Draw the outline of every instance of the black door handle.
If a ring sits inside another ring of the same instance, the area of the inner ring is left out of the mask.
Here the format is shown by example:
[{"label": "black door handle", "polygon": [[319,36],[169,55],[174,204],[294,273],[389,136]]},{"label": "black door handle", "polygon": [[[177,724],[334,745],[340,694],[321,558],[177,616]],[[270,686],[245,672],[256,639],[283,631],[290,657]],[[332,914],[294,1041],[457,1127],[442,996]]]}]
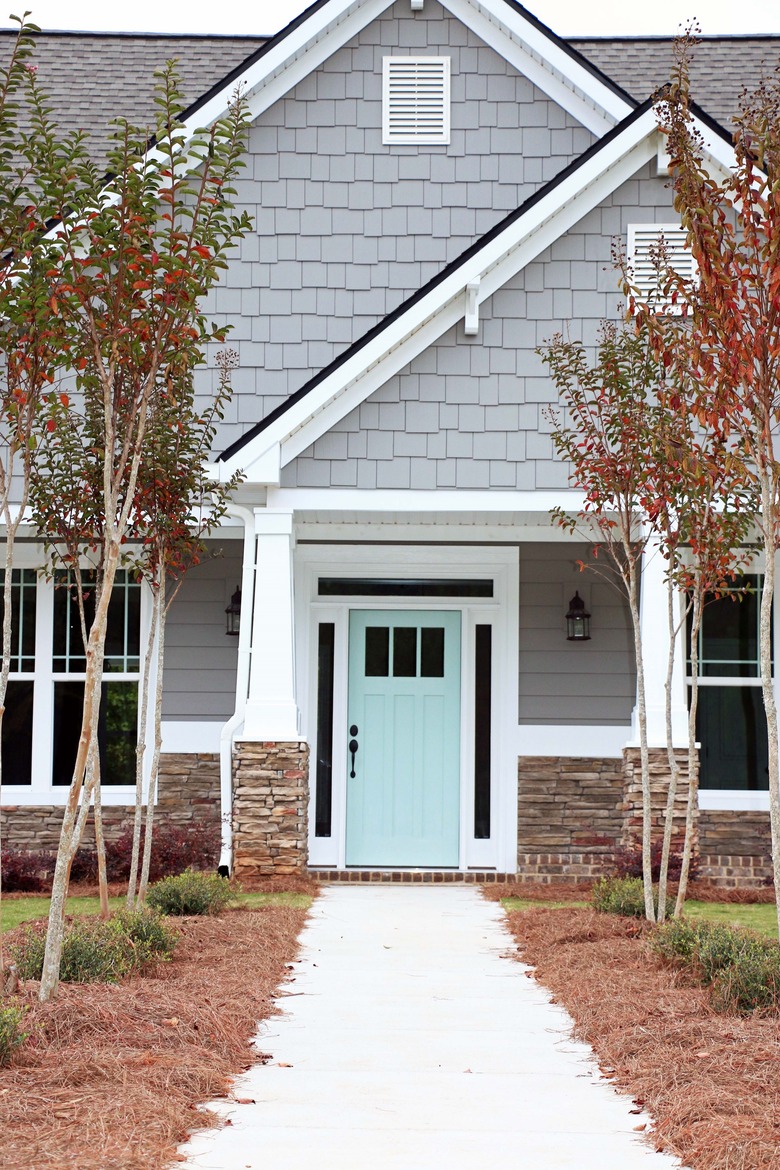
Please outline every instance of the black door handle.
[{"label": "black door handle", "polygon": [[[348,745],[349,750],[351,754],[351,765],[350,778],[355,778],[355,756],[359,746],[356,739],[352,738]],[[353,731],[352,727],[350,730]]]}]

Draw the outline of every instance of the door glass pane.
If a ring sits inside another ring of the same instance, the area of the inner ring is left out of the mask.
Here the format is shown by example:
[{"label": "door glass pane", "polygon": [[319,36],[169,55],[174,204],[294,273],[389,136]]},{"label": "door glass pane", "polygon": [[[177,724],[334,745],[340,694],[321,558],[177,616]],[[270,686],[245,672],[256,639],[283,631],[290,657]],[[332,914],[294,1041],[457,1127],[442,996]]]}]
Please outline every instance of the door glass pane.
[{"label": "door glass pane", "polygon": [[32,681],[12,681],[7,684],[6,707],[2,723],[2,777],[4,785],[31,785],[33,703],[34,685]]},{"label": "door glass pane", "polygon": [[[131,785],[135,782],[135,767],[137,738],[138,684],[134,682],[105,682],[103,686],[98,728],[102,784],[106,786]],[[75,680],[54,683],[53,785],[70,785],[81,729],[84,692],[84,682]]]},{"label": "door glass pane", "polygon": [[417,677],[417,629],[412,627],[396,627],[393,632],[393,677]]},{"label": "door glass pane", "polygon": [[433,627],[421,629],[421,677],[444,677],[444,628]]},{"label": "door glass pane", "polygon": [[365,677],[387,677],[389,673],[389,627],[367,627],[365,633]]}]

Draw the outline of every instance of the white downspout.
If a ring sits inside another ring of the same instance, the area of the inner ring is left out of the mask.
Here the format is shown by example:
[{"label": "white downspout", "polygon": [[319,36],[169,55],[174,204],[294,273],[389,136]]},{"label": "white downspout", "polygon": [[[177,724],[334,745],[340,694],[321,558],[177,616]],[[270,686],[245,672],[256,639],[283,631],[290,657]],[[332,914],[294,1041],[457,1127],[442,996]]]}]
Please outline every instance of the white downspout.
[{"label": "white downspout", "polygon": [[219,871],[229,875],[232,871],[232,752],[234,736],[243,725],[248,693],[251,653],[251,637],[254,595],[255,557],[255,518],[252,510],[232,504],[227,507],[227,514],[241,519],[244,524],[244,546],[241,587],[242,609],[238,640],[238,653],[236,683],[236,703],[234,713],[221,729],[220,740],[221,851],[219,861]]}]

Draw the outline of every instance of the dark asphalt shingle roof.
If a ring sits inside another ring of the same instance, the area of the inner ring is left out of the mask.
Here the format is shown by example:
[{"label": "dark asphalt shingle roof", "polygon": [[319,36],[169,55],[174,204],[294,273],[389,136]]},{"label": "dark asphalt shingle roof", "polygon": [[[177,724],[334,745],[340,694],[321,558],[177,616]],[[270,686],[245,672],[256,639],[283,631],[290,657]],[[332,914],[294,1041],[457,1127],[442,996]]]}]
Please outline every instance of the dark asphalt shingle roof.
[{"label": "dark asphalt shingle roof", "polygon": [[[57,123],[65,130],[86,128],[95,144],[95,156],[104,162],[110,120],[120,115],[141,126],[150,123],[153,107],[153,71],[171,57],[178,58],[186,103],[194,102],[260,48],[268,38],[247,36],[186,35],[46,32],[36,36],[36,58],[41,82],[51,97]],[[694,99],[719,123],[728,126],[743,86],[750,86],[779,62],[780,36],[748,36],[706,37],[696,49],[692,72]],[[672,38],[577,38],[569,38],[569,43],[623,89],[641,102],[667,80],[672,62]],[[13,33],[0,29],[0,54],[7,59]]]},{"label": "dark asphalt shingle roof", "polygon": [[[89,33],[47,33],[36,34],[35,62],[42,88],[50,97],[56,121],[63,131],[86,129],[95,145],[95,157],[104,163],[111,121],[120,116],[145,129],[153,120],[154,70],[172,58],[177,58],[186,105],[192,103],[256,51],[267,38],[259,37]],[[0,56],[7,62],[14,33],[0,29]]]},{"label": "dark asphalt shingle roof", "polygon": [[[763,74],[769,75],[780,61],[780,36],[768,35],[742,36],[704,37],[694,50],[691,71],[691,93],[697,104],[724,127],[728,127],[735,112],[743,88],[753,89]],[[569,38],[569,43],[620,86],[638,100],[644,100],[669,78],[673,62],[672,39],[660,37],[622,38]]]}]

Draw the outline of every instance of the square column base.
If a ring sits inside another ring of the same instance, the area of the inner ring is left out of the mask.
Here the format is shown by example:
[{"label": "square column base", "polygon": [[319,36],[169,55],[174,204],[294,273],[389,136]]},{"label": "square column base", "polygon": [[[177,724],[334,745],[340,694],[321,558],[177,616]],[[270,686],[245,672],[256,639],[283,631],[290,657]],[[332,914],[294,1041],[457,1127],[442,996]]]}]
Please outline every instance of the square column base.
[{"label": "square column base", "polygon": [[307,864],[309,782],[309,745],[302,741],[253,742],[244,740],[235,743],[233,760],[233,874],[238,880],[291,875],[304,872]]}]

